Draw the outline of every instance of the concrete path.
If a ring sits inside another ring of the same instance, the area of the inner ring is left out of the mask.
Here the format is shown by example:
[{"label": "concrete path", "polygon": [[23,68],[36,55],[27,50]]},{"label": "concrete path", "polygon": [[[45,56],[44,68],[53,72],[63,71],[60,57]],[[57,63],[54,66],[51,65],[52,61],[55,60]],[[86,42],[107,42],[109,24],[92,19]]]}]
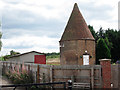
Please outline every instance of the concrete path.
[{"label": "concrete path", "polygon": [[[2,66],[0,62],[0,85],[8,85],[12,84],[7,78],[2,76]],[[13,88],[1,88],[0,86],[0,90],[13,90]]]},{"label": "concrete path", "polygon": [[[2,76],[2,66],[0,62],[0,85],[8,85],[12,83],[6,78]],[[1,88],[0,86],[0,90],[13,90],[13,88]]]},{"label": "concrete path", "polygon": [[[12,84],[7,78],[0,76],[0,85],[12,85]],[[13,88],[1,88],[0,86],[0,90],[13,90]],[[14,90],[26,90],[24,88],[20,89],[21,88],[17,88]]]},{"label": "concrete path", "polygon": [[11,84],[9,80],[8,82],[8,79],[2,76],[2,66],[0,61],[0,85],[6,85]]},{"label": "concrete path", "polygon": [[1,76],[0,76],[0,85],[8,85],[12,83],[6,78]]}]

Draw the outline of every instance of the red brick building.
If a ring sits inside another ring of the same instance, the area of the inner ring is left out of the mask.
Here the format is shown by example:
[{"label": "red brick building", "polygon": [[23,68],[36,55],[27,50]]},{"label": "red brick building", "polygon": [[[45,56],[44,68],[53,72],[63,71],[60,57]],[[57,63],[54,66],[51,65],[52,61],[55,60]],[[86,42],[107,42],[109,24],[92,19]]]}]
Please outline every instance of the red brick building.
[{"label": "red brick building", "polygon": [[76,2],[74,6],[74,7],[68,22],[66,26],[63,34],[59,42],[60,44],[60,61],[61,65],[67,65],[65,64],[72,65],[84,65],[95,64],[95,40],[90,31],[78,7]]}]

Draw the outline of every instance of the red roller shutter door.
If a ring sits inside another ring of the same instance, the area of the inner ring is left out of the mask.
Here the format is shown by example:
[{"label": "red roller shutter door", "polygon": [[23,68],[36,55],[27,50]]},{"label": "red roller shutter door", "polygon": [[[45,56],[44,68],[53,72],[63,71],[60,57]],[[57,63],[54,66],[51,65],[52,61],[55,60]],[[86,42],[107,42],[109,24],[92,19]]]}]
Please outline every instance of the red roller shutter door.
[{"label": "red roller shutter door", "polygon": [[35,55],[34,58],[34,63],[39,64],[46,64],[46,56],[44,55]]}]

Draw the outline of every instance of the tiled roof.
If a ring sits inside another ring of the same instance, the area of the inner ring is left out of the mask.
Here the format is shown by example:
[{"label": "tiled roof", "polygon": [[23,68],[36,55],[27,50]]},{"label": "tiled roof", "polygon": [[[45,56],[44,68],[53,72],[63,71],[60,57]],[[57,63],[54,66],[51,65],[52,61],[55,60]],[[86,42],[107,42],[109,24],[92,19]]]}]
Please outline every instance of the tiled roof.
[{"label": "tiled roof", "polygon": [[81,13],[79,10],[78,5],[77,7],[77,3],[75,3],[74,7],[68,22],[66,26],[65,30],[62,36],[60,41],[73,40],[86,39],[95,40],[90,31]]}]

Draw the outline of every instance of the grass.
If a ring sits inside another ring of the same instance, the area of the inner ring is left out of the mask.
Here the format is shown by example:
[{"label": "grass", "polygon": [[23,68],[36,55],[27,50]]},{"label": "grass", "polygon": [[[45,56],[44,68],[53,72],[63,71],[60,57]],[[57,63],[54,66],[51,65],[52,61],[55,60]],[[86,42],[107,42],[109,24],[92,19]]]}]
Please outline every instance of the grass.
[{"label": "grass", "polygon": [[58,53],[50,53],[46,55],[46,61],[47,65],[60,65],[60,54]]},{"label": "grass", "polygon": [[50,56],[46,56],[47,61],[49,59],[60,58],[60,55],[48,55]]},{"label": "grass", "polygon": [[60,65],[60,58],[51,58],[47,59],[46,63],[49,65]]}]

